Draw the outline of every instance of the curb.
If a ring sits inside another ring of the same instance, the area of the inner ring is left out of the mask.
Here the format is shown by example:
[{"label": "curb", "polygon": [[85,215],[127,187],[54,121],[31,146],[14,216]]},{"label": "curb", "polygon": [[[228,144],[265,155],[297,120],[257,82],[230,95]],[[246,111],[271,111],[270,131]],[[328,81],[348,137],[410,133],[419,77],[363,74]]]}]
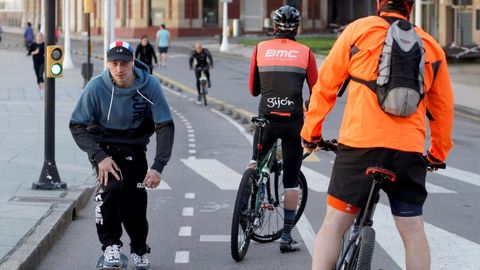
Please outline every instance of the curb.
[{"label": "curb", "polygon": [[[67,190],[66,196],[57,202],[53,203],[49,211],[39,221],[36,226],[32,228],[28,234],[22,238],[22,239],[8,256],[5,261],[0,264],[0,270],[10,270],[14,269],[23,270],[35,269],[39,264],[48,252],[63,235],[65,231],[72,221],[76,219],[78,211],[85,207],[95,188],[94,186],[85,185]],[[86,179],[90,179],[94,176],[92,176]]]},{"label": "curb", "polygon": [[466,106],[460,105],[455,104],[454,107],[455,112],[456,112],[477,120],[480,120],[480,110],[474,109]]}]

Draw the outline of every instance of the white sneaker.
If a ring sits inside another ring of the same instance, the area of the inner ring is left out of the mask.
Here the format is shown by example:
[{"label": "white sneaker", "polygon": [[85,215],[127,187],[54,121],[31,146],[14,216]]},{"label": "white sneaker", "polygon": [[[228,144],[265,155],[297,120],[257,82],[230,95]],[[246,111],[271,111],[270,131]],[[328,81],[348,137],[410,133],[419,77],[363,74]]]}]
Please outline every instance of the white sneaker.
[{"label": "white sneaker", "polygon": [[141,268],[140,269],[144,268],[145,269],[149,269],[150,265],[150,262],[147,256],[147,254],[140,256],[135,253],[132,253],[131,256],[133,263],[133,264],[137,269]]},{"label": "white sneaker", "polygon": [[120,257],[120,249],[118,245],[109,245],[111,246],[107,246],[104,252],[104,266],[112,267],[116,266],[120,266],[121,262]]}]

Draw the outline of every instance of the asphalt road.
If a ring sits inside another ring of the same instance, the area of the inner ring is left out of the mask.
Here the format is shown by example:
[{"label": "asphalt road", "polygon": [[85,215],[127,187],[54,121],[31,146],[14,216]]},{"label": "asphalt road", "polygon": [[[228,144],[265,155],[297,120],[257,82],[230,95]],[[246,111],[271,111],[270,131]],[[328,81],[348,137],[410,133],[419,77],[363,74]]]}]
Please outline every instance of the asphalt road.
[{"label": "asphalt road", "polygon": [[[194,103],[194,96],[188,93],[176,93],[166,90],[168,101],[173,109],[176,131],[174,154],[165,171],[163,189],[149,191],[149,217],[151,229],[148,242],[152,247],[151,259],[154,269],[310,269],[311,241],[323,218],[325,207],[325,191],[334,155],[327,153],[316,153],[317,159],[303,163],[310,189],[309,198],[304,217],[294,232],[294,237],[303,242],[303,251],[287,255],[279,253],[277,243],[267,244],[252,244],[245,260],[237,264],[230,257],[229,233],[235,190],[231,187],[237,185],[244,167],[250,156],[250,143],[237,126],[215,112]],[[478,160],[480,125],[477,119],[456,115],[454,135],[455,146],[447,162],[449,169],[428,175],[430,195],[424,208],[426,228],[432,251],[432,269],[478,269],[478,255],[480,251],[480,213],[477,204],[480,187],[480,164]],[[92,269],[97,258],[101,254],[95,231],[92,202],[79,215],[79,219],[71,224],[62,238],[49,253],[38,269]],[[212,79],[213,86],[209,95],[255,114],[258,99],[249,96],[247,88],[248,61],[244,59],[216,56]],[[375,215],[374,224],[377,234],[377,242],[372,269],[404,269],[402,245],[392,223],[387,203],[383,197]],[[158,69],[158,72],[194,88],[194,74],[188,70],[187,59],[188,50],[184,48],[172,48],[168,69]],[[334,112],[330,115],[325,126],[325,137],[336,138],[345,100],[339,100]],[[125,235],[123,252],[128,252],[128,239]],[[189,236],[179,236],[181,226],[183,235],[192,227]],[[74,60],[78,63],[83,60],[75,55]],[[149,152],[149,159],[153,160],[153,154]]]}]

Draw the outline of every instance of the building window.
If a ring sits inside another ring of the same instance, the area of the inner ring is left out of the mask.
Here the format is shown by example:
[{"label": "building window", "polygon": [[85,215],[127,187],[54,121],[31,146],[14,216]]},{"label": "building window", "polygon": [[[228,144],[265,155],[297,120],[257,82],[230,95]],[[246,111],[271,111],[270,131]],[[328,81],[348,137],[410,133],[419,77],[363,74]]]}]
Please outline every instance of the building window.
[{"label": "building window", "polygon": [[480,9],[477,9],[476,12],[476,29],[479,30],[480,30]]},{"label": "building window", "polygon": [[203,0],[203,6],[202,10],[203,24],[206,26],[213,26],[213,25],[217,26],[218,24],[218,0]]}]

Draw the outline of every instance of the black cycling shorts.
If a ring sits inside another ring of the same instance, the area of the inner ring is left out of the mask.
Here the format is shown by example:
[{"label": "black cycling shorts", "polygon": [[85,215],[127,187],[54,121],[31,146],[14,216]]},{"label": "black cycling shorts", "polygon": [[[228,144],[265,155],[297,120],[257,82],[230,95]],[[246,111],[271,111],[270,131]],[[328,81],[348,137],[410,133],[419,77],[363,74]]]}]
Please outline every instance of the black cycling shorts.
[{"label": "black cycling shorts", "polygon": [[330,184],[328,190],[329,198],[328,202],[330,206],[347,213],[334,202],[343,202],[347,205],[346,209],[351,209],[350,206],[357,208],[363,208],[366,204],[372,183],[371,177],[365,175],[366,169],[373,166],[387,169],[395,173],[397,178],[395,182],[384,183],[382,188],[386,193],[389,199],[392,214],[396,216],[417,216],[422,215],[422,211],[423,205],[427,197],[427,192],[425,185],[427,166],[421,153],[407,152],[392,149],[380,148],[354,148],[340,144],[338,153],[333,166]]},{"label": "black cycling shorts", "polygon": [[[303,125],[303,118],[301,117],[290,118],[277,116],[264,116],[269,120],[269,124],[263,130],[262,140],[263,150],[263,154],[266,154],[277,140],[281,139],[283,162],[283,184],[285,189],[298,187],[298,182],[302,161],[303,149],[301,143],[300,131]],[[257,160],[258,129],[257,129],[254,136],[253,160]]]}]

